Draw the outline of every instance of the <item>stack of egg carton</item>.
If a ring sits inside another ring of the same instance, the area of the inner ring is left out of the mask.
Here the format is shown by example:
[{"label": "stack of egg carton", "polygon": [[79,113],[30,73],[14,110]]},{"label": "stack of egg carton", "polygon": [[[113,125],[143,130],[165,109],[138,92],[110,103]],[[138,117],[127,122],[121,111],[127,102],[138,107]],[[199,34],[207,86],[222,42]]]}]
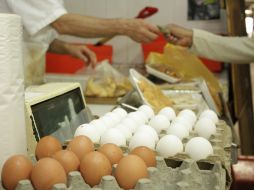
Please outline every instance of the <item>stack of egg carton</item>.
[{"label": "stack of egg carton", "polygon": [[[230,172],[231,158],[231,151],[230,149],[232,140],[232,136],[230,128],[222,119],[217,124],[217,131],[215,135],[211,136],[209,140],[212,144],[214,150],[214,154],[209,156],[208,158],[197,162],[189,158],[187,154],[181,153],[173,157],[165,159],[161,157],[157,157],[157,167],[152,167],[148,168],[149,178],[147,179],[140,179],[134,189],[137,190],[166,190],[170,189],[179,190],[183,190],[187,189],[192,190],[221,190],[230,188],[231,178]],[[55,190],[87,190],[91,189],[112,190],[118,190],[122,189],[118,185],[115,178],[112,176],[104,176],[98,186],[92,188],[87,185],[79,172],[69,172],[67,186],[64,184],[57,184],[52,188]],[[29,180],[21,180],[16,190],[34,190],[34,189]],[[193,131],[188,138],[183,140],[184,145],[190,138],[197,136],[197,134]],[[0,185],[0,190],[4,190],[4,188]]]}]

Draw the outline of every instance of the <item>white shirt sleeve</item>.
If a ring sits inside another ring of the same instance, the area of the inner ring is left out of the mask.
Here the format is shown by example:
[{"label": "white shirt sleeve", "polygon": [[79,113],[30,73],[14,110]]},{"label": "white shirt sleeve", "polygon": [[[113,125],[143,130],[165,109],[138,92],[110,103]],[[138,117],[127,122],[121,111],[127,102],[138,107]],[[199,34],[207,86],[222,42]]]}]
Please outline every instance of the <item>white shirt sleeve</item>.
[{"label": "white shirt sleeve", "polygon": [[211,59],[219,61],[235,63],[249,63],[254,61],[254,38],[242,37],[225,37],[213,34],[202,30],[194,29],[193,32],[193,44],[190,50],[195,53],[201,56]]},{"label": "white shirt sleeve", "polygon": [[11,10],[22,17],[22,21],[25,28],[29,35],[33,36],[34,35],[48,25],[67,12],[65,8],[64,9],[63,1],[61,0],[11,0],[7,0],[8,5]]}]

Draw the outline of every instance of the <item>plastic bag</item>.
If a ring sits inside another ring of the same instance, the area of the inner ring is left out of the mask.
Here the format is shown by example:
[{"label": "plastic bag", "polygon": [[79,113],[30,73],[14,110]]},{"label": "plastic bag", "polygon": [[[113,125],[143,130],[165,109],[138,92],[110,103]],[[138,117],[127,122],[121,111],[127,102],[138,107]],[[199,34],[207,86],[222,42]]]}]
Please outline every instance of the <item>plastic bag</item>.
[{"label": "plastic bag", "polygon": [[123,75],[120,73],[109,64],[108,61],[104,61],[96,67],[93,74],[92,75],[89,79],[87,85],[85,93],[86,96],[93,97],[119,97],[124,95],[132,89],[131,83],[129,82],[128,78]]},{"label": "plastic bag", "polygon": [[219,93],[221,93],[221,89],[219,83],[217,79],[206,67],[198,58],[197,56],[188,51],[188,49],[182,47],[169,44],[168,44],[164,47],[164,51],[163,54],[155,53],[150,53],[146,61],[146,64],[152,64],[150,65],[157,64],[164,64],[169,65],[171,69],[175,71],[175,73],[176,73],[182,77],[180,81],[190,81],[195,80],[200,78],[205,80],[209,89],[211,95],[217,107],[215,111],[219,114],[221,113],[222,107],[221,102],[219,97]]}]

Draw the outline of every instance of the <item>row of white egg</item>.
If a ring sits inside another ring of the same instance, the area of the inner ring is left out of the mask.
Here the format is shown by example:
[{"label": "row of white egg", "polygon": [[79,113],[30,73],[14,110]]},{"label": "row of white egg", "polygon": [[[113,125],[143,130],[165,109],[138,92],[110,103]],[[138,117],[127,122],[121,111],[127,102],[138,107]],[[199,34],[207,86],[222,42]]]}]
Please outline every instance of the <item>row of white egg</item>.
[{"label": "row of white egg", "polygon": [[[121,108],[117,108],[111,112],[107,113],[102,117],[98,119],[92,121],[88,124],[84,124],[78,127],[75,133],[75,136],[82,135],[86,135],[95,143],[105,144],[106,143],[112,143],[116,144],[120,146],[125,146],[127,141],[131,139],[133,135],[137,133],[145,132],[144,125],[148,124],[152,126],[153,128],[147,131],[152,131],[154,137],[158,142],[158,137],[157,133],[159,134],[163,129],[167,129],[170,124],[170,120],[166,116],[162,114],[154,115],[152,108],[146,105],[142,105],[137,111],[128,114],[125,110]],[[175,118],[175,111],[171,108],[166,108],[161,110],[161,113],[166,113],[166,110],[171,110],[171,119]]]},{"label": "row of white egg", "polygon": [[[184,110],[179,113],[177,118],[173,109],[168,107],[164,108],[155,117],[153,110],[149,106],[143,105],[135,112],[129,114],[121,108],[118,108],[106,114],[102,118],[93,121],[89,124],[84,124],[77,129],[75,136],[81,135],[85,135],[91,138],[93,142],[102,144],[109,143],[113,143],[119,146],[126,146],[126,140],[130,140],[129,149],[131,150],[139,146],[145,146],[154,150],[155,146],[160,155],[167,157],[182,151],[183,147],[181,139],[188,136],[197,118],[194,112],[190,110]],[[205,133],[208,131],[205,126],[210,122],[214,125],[215,130],[209,130],[214,132],[215,134],[216,130],[215,124],[211,120],[217,123],[218,117],[212,110],[205,110],[196,124],[195,130],[200,128],[200,131]],[[162,138],[159,143],[159,139],[158,135],[162,130],[166,130],[168,134],[174,134],[172,135],[167,135]],[[167,142],[166,137],[176,135],[178,140],[171,140]],[[205,148],[210,153],[211,148]],[[149,123],[149,126],[144,124]],[[208,143],[203,143],[204,145],[209,143],[209,140]],[[170,126],[170,120],[172,123]]]},{"label": "row of white egg", "polygon": [[193,111],[186,109],[187,110],[182,110],[172,122],[170,126],[167,130],[167,134],[173,134],[177,136],[181,139],[185,138],[189,136],[189,132],[194,131],[198,134],[197,135],[205,138],[208,139],[213,135],[216,133],[216,124],[218,121],[218,117],[216,113],[214,111],[210,110],[206,110],[201,113],[198,119],[196,115]]},{"label": "row of white egg", "polygon": [[[156,150],[158,154],[164,157],[170,157],[175,155],[178,153],[184,152],[188,154],[192,159],[196,160],[205,159],[209,155],[213,154],[213,148],[211,144],[207,139],[209,139],[211,135],[216,133],[216,124],[218,121],[218,116],[214,111],[210,110],[206,110],[201,113],[198,119],[195,113],[190,110],[187,109],[180,111],[176,118],[172,120],[171,126],[167,129],[167,135],[163,136],[159,141],[156,146]],[[189,136],[189,132],[193,130],[200,136],[192,138],[188,141],[184,147],[181,140]]]},{"label": "row of white egg", "polygon": [[[141,106],[138,111],[129,113],[129,115],[124,109],[120,108],[116,108],[111,112],[106,113],[105,115],[98,119],[94,120],[87,124],[80,125],[77,129],[74,136],[82,135],[86,135],[87,136],[95,143],[99,143],[101,141],[105,141],[102,139],[107,139],[107,135],[110,136],[119,136],[119,138],[123,136],[124,136],[125,140],[125,141],[130,139],[131,137],[135,132],[138,127],[148,122],[150,119],[154,114],[153,110],[148,106]],[[114,137],[111,138],[114,139]],[[122,145],[124,144],[119,144]]]},{"label": "row of white egg", "polygon": [[165,158],[174,156],[179,153],[185,152],[187,154],[194,160],[206,159],[208,156],[213,154],[213,148],[210,142],[206,139],[202,137],[194,137],[189,140],[185,145],[185,148],[182,142],[177,136],[173,135],[164,135],[159,141],[156,146],[156,151],[160,156],[165,157]]},{"label": "row of white egg", "polygon": [[[85,124],[80,126],[76,131],[75,136],[81,135],[85,135],[89,137],[95,143],[99,143],[103,144],[108,143],[112,143],[116,144],[120,146],[125,146],[127,140],[133,139],[130,144],[130,148],[136,144],[139,144],[136,139],[143,139],[141,134],[137,135],[136,133],[147,133],[144,137],[151,133],[155,142],[158,142],[158,137],[154,131],[155,130],[159,135],[162,130],[167,131],[167,134],[172,134],[178,136],[181,140],[184,138],[189,136],[189,133],[192,129],[197,117],[193,111],[187,109],[180,112],[176,118],[174,110],[170,107],[166,107],[161,110],[158,115],[154,116],[153,110],[147,105],[142,105],[137,112],[131,112],[129,115],[123,108],[118,108],[106,114],[101,118],[93,121],[89,124]],[[211,115],[218,120],[217,116],[214,112],[210,110],[205,110],[201,115],[201,117],[196,124],[195,129],[199,135],[208,139],[210,136],[216,132],[216,127],[214,123],[209,118],[204,116]],[[146,122],[152,127],[145,127]],[[151,142],[147,144],[155,144]],[[148,137],[149,141],[152,140]],[[170,121],[172,122],[170,126]]]}]

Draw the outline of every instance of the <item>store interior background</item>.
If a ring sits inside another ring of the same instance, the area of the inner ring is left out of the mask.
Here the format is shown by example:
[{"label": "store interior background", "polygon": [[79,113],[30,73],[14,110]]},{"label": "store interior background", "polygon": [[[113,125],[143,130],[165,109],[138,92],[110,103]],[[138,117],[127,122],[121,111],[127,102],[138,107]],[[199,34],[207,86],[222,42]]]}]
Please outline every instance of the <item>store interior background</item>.
[{"label": "store interior background", "polygon": [[[217,33],[227,33],[226,17],[226,12],[222,10],[221,19],[217,20],[205,21],[188,21],[187,18],[188,3],[187,0],[176,1],[174,0],[130,0],[78,0],[74,3],[68,0],[65,0],[65,4],[68,11],[87,15],[92,16],[96,16],[104,18],[134,18],[138,14],[140,10],[147,6],[157,7],[159,10],[156,14],[146,19],[149,22],[153,23],[157,25],[165,25],[169,23],[174,23],[188,27],[192,28],[193,27],[204,29]],[[114,50],[113,63],[143,63],[143,56],[140,44],[137,43],[125,37],[117,37],[107,43],[113,46]],[[93,43],[99,40],[97,39],[85,39],[71,38],[63,37],[66,39],[77,42]]]},{"label": "store interior background", "polygon": [[[134,18],[143,7],[151,6],[159,9],[158,13],[146,19],[149,22],[162,26],[170,23],[174,23],[180,25],[190,28],[197,28],[206,30],[218,34],[237,36],[246,36],[246,26],[245,22],[247,16],[249,36],[251,36],[253,28],[253,14],[254,0],[220,0],[221,9],[220,14],[220,19],[210,20],[188,20],[188,0],[177,1],[173,0],[116,0],[76,0],[75,3],[68,0],[64,0],[66,7],[69,12],[105,18]],[[254,134],[253,105],[254,99],[252,86],[254,85],[254,64],[239,65],[224,63],[221,71],[215,74],[221,82],[225,94],[224,96],[227,101],[234,123],[236,127],[236,131],[239,135],[241,147],[240,153],[246,155],[254,155],[254,142],[253,138]],[[130,67],[137,65],[144,65],[144,59],[142,46],[128,38],[119,36],[107,42],[107,45],[111,45],[113,49],[113,53],[112,62],[117,68],[122,67],[126,70]],[[63,36],[62,39],[77,43],[93,44],[100,39],[88,39]]]}]

